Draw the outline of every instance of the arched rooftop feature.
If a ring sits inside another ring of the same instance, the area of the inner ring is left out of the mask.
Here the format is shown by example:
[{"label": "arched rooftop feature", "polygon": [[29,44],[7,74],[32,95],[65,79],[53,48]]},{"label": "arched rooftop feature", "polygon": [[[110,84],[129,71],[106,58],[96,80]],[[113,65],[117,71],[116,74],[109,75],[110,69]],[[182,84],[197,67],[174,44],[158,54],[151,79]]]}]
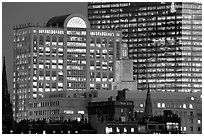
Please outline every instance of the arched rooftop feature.
[{"label": "arched rooftop feature", "polygon": [[90,28],[90,25],[88,19],[82,15],[78,14],[69,14],[67,15],[57,16],[52,18],[47,22],[46,26],[49,27],[49,26],[52,27],[57,27],[64,28],[68,27],[79,28]]},{"label": "arched rooftop feature", "polygon": [[58,16],[52,18],[47,22],[46,26],[47,26],[50,27],[48,26],[53,27],[59,27],[63,28],[64,24],[64,22],[66,19],[70,14],[66,15]]},{"label": "arched rooftop feature", "polygon": [[73,14],[69,15],[66,19],[64,23],[64,27],[68,27],[83,28],[90,28],[90,25],[88,19],[84,16],[80,14]]},{"label": "arched rooftop feature", "polygon": [[86,24],[83,19],[82,19],[78,17],[74,17],[70,19],[67,24],[67,27],[74,27],[77,28],[75,27],[80,28],[86,28]]}]

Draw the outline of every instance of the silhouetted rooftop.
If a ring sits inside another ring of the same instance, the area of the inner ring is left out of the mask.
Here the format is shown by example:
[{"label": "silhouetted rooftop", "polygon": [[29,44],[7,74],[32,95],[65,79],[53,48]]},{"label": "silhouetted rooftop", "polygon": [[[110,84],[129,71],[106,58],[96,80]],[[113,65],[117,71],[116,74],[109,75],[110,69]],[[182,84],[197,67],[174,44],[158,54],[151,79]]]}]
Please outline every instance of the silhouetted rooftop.
[{"label": "silhouetted rooftop", "polygon": [[46,26],[59,27],[63,28],[64,24],[64,22],[66,19],[70,14],[66,15],[58,16],[52,18],[47,22]]}]

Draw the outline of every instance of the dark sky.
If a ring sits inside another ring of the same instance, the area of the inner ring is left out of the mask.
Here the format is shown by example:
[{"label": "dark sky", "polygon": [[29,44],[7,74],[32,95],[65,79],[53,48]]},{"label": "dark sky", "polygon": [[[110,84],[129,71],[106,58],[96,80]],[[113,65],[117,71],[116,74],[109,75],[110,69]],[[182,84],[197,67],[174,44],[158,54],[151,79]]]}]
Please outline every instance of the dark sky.
[{"label": "dark sky", "polygon": [[13,81],[12,77],[13,73],[13,42],[12,44],[13,38],[13,26],[16,25],[24,24],[30,22],[33,24],[37,24],[37,23],[41,24],[45,23],[51,18],[55,16],[64,15],[71,13],[79,13],[85,16],[87,16],[87,3],[85,2],[35,2],[3,2],[2,5],[2,56],[6,56],[7,76],[9,90],[12,91]]}]

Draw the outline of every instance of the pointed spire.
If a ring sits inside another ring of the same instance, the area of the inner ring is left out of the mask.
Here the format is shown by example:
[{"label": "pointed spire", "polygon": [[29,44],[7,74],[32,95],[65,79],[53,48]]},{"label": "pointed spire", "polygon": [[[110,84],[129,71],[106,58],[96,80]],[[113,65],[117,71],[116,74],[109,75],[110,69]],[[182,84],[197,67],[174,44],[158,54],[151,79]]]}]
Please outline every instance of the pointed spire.
[{"label": "pointed spire", "polygon": [[9,128],[13,127],[11,126],[12,124],[13,116],[12,105],[10,99],[10,94],[8,90],[7,77],[6,69],[5,56],[4,57],[3,65],[2,76],[2,125],[7,127]]},{"label": "pointed spire", "polygon": [[146,96],[145,109],[145,118],[150,117],[153,115],[152,112],[152,105],[150,93],[149,85],[148,83],[147,95]]},{"label": "pointed spire", "polygon": [[2,78],[2,85],[3,95],[4,95],[8,94],[8,90],[7,79],[6,66],[5,59],[5,55],[4,57],[3,65]]}]

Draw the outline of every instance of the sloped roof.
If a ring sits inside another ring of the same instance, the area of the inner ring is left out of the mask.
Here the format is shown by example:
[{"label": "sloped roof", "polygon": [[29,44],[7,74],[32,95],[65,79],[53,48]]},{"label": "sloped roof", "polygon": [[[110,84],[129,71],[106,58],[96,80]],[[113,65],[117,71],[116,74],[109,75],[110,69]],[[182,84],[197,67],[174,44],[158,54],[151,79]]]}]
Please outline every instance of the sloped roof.
[{"label": "sloped roof", "polygon": [[65,27],[64,26],[64,23],[66,19],[70,14],[66,15],[58,16],[52,18],[47,22],[46,26],[49,27],[49,26],[53,27],[57,27],[57,26],[61,28]]}]

